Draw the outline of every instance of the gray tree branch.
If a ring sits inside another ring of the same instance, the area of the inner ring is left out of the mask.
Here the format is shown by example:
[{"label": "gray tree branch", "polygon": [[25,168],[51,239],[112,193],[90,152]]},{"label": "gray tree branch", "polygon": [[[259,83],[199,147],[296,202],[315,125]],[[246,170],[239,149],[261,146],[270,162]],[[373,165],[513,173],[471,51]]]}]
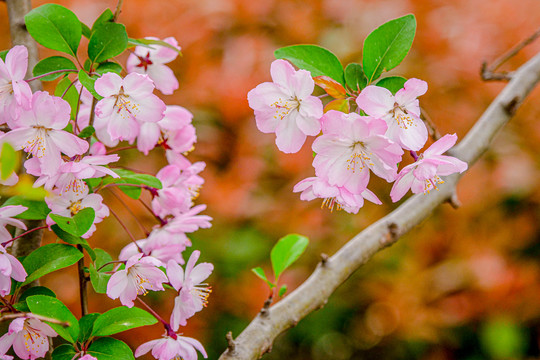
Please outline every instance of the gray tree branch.
[{"label": "gray tree branch", "polygon": [[[413,196],[392,212],[367,228],[348,242],[333,256],[323,263],[319,264],[311,276],[299,287],[285,298],[267,310],[264,315],[259,314],[235,340],[229,339],[229,348],[221,355],[220,360],[240,360],[257,359],[270,349],[275,338],[313,311],[323,307],[332,293],[355,271],[369,260],[374,254],[391,245],[430,215],[436,207],[452,198],[455,192],[456,185],[462,174],[455,174],[445,178],[445,183],[440,186],[439,191],[433,191],[428,195],[417,195]],[[500,129],[508,122],[525,98],[540,80],[540,54],[537,54],[513,74],[513,78],[487,109],[460,143],[451,151],[452,155],[466,162],[471,166],[488,148],[492,140]]]}]

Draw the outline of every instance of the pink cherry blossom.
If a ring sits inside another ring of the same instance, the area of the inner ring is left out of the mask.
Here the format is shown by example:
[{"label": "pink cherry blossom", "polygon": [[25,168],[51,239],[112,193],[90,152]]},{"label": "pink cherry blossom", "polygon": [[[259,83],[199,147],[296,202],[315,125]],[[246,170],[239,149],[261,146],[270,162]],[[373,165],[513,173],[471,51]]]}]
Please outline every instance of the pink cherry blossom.
[{"label": "pink cherry blossom", "polygon": [[152,257],[143,257],[143,254],[137,254],[128,259],[126,263],[125,269],[115,272],[111,277],[107,285],[107,294],[110,298],[115,299],[120,298],[120,302],[127,307],[134,307],[134,301],[138,295],[143,295],[147,294],[148,290],[157,291],[164,291],[162,283],[167,282],[167,276],[158,267],[162,263]]},{"label": "pink cherry blossom", "polygon": [[191,255],[186,266],[185,274],[181,267],[175,262],[171,260],[167,264],[167,274],[171,284],[179,293],[175,300],[175,305],[170,319],[172,330],[177,331],[180,325],[185,326],[186,320],[205,307],[207,303],[207,299],[211,291],[207,284],[201,283],[208,278],[213,270],[213,265],[209,263],[201,263],[196,266],[194,266],[200,255],[200,251],[195,250]]},{"label": "pink cherry blossom", "polygon": [[368,117],[363,117],[355,113],[347,114],[332,110],[326,113],[322,119],[322,128],[323,134],[314,141],[313,149],[317,154],[313,161],[317,176],[326,180],[328,184],[347,189],[350,193],[360,195],[367,187],[369,180],[370,169],[378,176],[390,182],[394,180],[397,175],[397,164],[401,159],[403,151],[398,144],[394,143],[385,137],[386,125],[384,121]]},{"label": "pink cherry blossom", "polygon": [[[178,52],[165,46],[151,44],[150,47],[141,46],[137,46],[128,58],[126,65],[128,72],[136,72],[142,74],[146,74],[154,81],[156,88],[166,95],[172,94],[179,86],[178,82],[174,73],[170,68],[164,65],[174,60],[178,56]],[[180,50],[176,39],[172,37],[167,37],[163,41],[175,47]],[[147,37],[146,39],[159,40],[154,37]]]},{"label": "pink cherry blossom", "polygon": [[404,149],[415,151],[420,150],[426,143],[428,136],[427,128],[424,123],[420,118],[420,109],[417,97],[426,93],[427,89],[427,83],[421,80],[413,78],[408,80],[405,84],[403,89],[400,89],[394,97],[389,90],[382,87],[371,85],[362,90],[356,101],[359,108],[365,111],[368,115],[385,120],[388,126],[386,135],[393,141],[397,143]]},{"label": "pink cherry blossom", "polygon": [[[98,138],[107,145],[107,140],[113,141],[120,140],[126,140],[132,143],[139,136],[141,126],[146,123],[155,123],[162,119],[165,108],[165,104],[157,96],[153,94],[154,86],[152,81],[147,76],[134,73],[129,74],[123,79],[117,74],[110,72],[97,79],[95,83],[95,91],[104,98],[97,103],[95,111],[96,113],[96,120],[95,127]],[[102,139],[97,132],[98,129],[106,129],[111,139]]]},{"label": "pink cherry blossom", "polygon": [[15,353],[20,359],[28,359],[32,360],[44,357],[49,349],[49,341],[48,337],[53,337],[57,336],[56,332],[48,325],[34,318],[24,317],[13,320],[9,326],[8,332],[0,338],[0,356],[4,356],[12,345]]},{"label": "pink cherry blossom", "polygon": [[18,118],[21,108],[28,107],[32,97],[32,92],[29,85],[24,79],[27,71],[28,63],[28,52],[25,46],[20,45],[14,47],[8,52],[4,61],[0,58],[0,124],[6,123],[11,124]]},{"label": "pink cherry blossom", "polygon": [[79,358],[79,360],[98,360],[98,359],[88,354],[86,354]]},{"label": "pink cherry blossom", "polygon": [[172,337],[165,335],[160,339],[150,341],[143,344],[138,347],[135,352],[135,357],[139,357],[151,351],[152,356],[156,359],[161,360],[174,360],[178,359],[187,360],[197,360],[197,350],[207,359],[207,354],[201,343],[195,339],[174,334]]},{"label": "pink cherry blossom", "polygon": [[339,210],[343,209],[347,212],[356,214],[364,204],[364,199],[368,200],[376,204],[382,204],[382,203],[373,192],[366,188],[361,194],[353,194],[344,187],[329,185],[328,182],[323,179],[316,177],[311,177],[303,180],[295,185],[293,192],[301,192],[300,197],[301,200],[311,201],[316,198],[324,199],[323,206],[327,207],[332,211],[335,207]]},{"label": "pink cherry blossom", "polygon": [[185,213],[175,212],[173,217],[167,224],[169,231],[175,232],[179,232],[190,233],[196,231],[201,228],[210,228],[212,217],[205,215],[196,215],[206,209],[206,205],[197,205],[192,208]]},{"label": "pink cherry blossom", "polygon": [[457,172],[461,173],[467,169],[468,164],[454,157],[442,155],[456,143],[458,137],[454,134],[447,134],[435,142],[421,154],[416,162],[403,168],[399,174],[391,190],[390,195],[393,202],[400,200],[410,188],[413,193],[428,193],[433,189],[437,189],[437,185],[445,182],[439,176],[446,176]]},{"label": "pink cherry blossom", "polygon": [[22,213],[28,209],[27,207],[20,205],[10,205],[6,206],[0,207],[0,243],[4,243],[12,239],[12,237],[8,230],[6,229],[6,225],[11,225],[19,228],[25,230],[27,229],[25,224],[20,220],[12,218]]},{"label": "pink cherry blossom", "polygon": [[67,125],[70,119],[70,107],[68,103],[59,97],[50,96],[45,92],[35,92],[32,97],[31,108],[22,110],[15,124],[15,128],[1,137],[1,141],[7,141],[17,150],[21,149],[39,159],[42,174],[54,175],[62,163],[61,152],[70,157],[81,154],[88,150],[88,143],[74,135],[63,130]]},{"label": "pink cherry blossom", "polygon": [[180,106],[167,106],[164,118],[157,123],[159,125],[163,134],[163,138],[162,145],[167,149],[171,149],[177,153],[181,153],[189,151],[193,148],[196,138],[195,129],[191,123],[193,116],[188,110]]},{"label": "pink cherry blossom", "polygon": [[11,290],[11,279],[20,282],[24,282],[27,276],[27,274],[24,268],[17,258],[12,255],[7,253],[4,247],[0,245],[0,296],[5,296],[9,294]]},{"label": "pink cherry blossom", "polygon": [[262,133],[276,133],[276,143],[279,149],[286,153],[297,153],[304,143],[307,135],[313,136],[318,134],[322,128],[319,120],[323,114],[323,106],[321,100],[311,95],[314,89],[314,82],[309,72],[305,70],[296,71],[291,64],[284,60],[275,60],[271,66],[271,74],[273,82],[266,82],[259,85],[248,93],[249,106],[254,110],[257,127]]},{"label": "pink cherry blossom", "polygon": [[[109,209],[103,202],[102,196],[98,194],[88,194],[88,188],[86,187],[84,192],[68,191],[57,194],[53,194],[49,196],[45,197],[45,201],[51,210],[51,214],[54,214],[66,217],[71,217],[79,213],[82,209],[90,207],[94,209],[95,213],[95,217],[92,225],[86,233],[81,236],[84,238],[88,238],[93,234],[96,229],[95,224],[100,223],[105,217],[109,216]],[[56,223],[50,216],[47,216],[46,222],[49,227]]]}]

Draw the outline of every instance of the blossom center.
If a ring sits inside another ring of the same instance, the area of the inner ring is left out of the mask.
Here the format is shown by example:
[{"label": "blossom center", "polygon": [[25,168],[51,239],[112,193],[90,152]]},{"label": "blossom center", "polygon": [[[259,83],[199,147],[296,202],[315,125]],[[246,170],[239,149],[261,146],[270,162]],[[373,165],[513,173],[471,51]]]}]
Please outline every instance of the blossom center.
[{"label": "blossom center", "polygon": [[122,118],[133,118],[139,111],[139,104],[131,100],[130,96],[124,93],[123,87],[121,87],[119,93],[115,95],[116,99],[114,106],[117,110],[117,114],[118,112]]},{"label": "blossom center", "polygon": [[75,215],[82,210],[83,207],[81,205],[81,200],[77,200],[79,201],[72,202],[68,209],[71,213],[71,216],[73,216]]},{"label": "blossom center", "polygon": [[11,81],[0,85],[0,101],[2,101],[13,93],[13,88],[12,83]]},{"label": "blossom center", "polygon": [[140,63],[135,66],[144,68],[144,72],[148,70],[148,66],[153,64],[153,63],[150,59],[150,53],[149,51],[145,57],[137,55],[138,59],[139,59]]},{"label": "blossom center", "polygon": [[30,153],[35,156],[39,158],[43,158],[46,148],[46,144],[45,137],[47,136],[47,132],[53,129],[46,128],[42,126],[38,125],[39,126],[32,126],[36,131],[34,137],[28,140],[24,149],[25,152]]},{"label": "blossom center", "polygon": [[322,205],[321,203],[321,209],[325,207],[327,207],[332,213],[333,211],[335,206],[338,211],[342,210],[342,206],[337,200],[335,197],[324,198]]},{"label": "blossom center", "polygon": [[365,145],[362,141],[356,141],[351,146],[351,154],[348,160],[346,161],[347,165],[347,170],[352,170],[354,174],[358,168],[358,171],[362,171],[365,166],[373,166],[371,158],[372,153],[368,151]]},{"label": "blossom center", "polygon": [[412,116],[404,109],[396,103],[395,102],[394,108],[391,113],[393,117],[400,127],[405,130],[416,125]]},{"label": "blossom center", "polygon": [[296,109],[299,109],[301,102],[298,98],[290,98],[286,100],[280,98],[275,102],[269,105],[277,110],[274,116],[275,119],[283,120],[290,112]]},{"label": "blossom center", "polygon": [[191,291],[191,294],[200,298],[201,301],[203,306],[206,307],[208,302],[208,300],[207,300],[209,296],[212,291],[210,286],[207,285],[209,284],[203,283],[193,287]]},{"label": "blossom center", "polygon": [[23,336],[24,340],[24,345],[28,351],[35,354],[42,345],[45,345],[46,340],[48,346],[48,339],[40,334],[38,330],[29,325],[27,321],[25,321],[23,330],[24,332]]},{"label": "blossom center", "polygon": [[429,194],[432,189],[439,190],[437,185],[443,184],[445,182],[437,175],[436,175],[432,178],[424,180],[424,194]]}]

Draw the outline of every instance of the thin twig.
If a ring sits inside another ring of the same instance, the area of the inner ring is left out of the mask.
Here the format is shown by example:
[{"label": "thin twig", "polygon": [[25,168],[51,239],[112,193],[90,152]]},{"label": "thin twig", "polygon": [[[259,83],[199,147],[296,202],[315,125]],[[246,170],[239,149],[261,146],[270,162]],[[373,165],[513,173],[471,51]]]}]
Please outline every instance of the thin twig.
[{"label": "thin twig", "polygon": [[140,228],[145,235],[146,236],[148,236],[150,232],[148,231],[144,225],[137,216],[131,209],[121,198],[114,190],[115,189],[108,189],[111,191],[109,191],[124,207],[132,216],[133,217]]},{"label": "thin twig", "polygon": [[[78,269],[79,285],[80,299],[82,317],[88,314],[88,309],[87,286],[87,280],[86,275],[84,269],[84,255],[78,262]],[[77,245],[77,249],[82,253],[84,248],[80,245]]]},{"label": "thin twig", "polygon": [[121,12],[121,9],[123,4],[123,0],[119,0],[116,7],[113,19],[113,22],[116,22]]},{"label": "thin twig", "polygon": [[120,218],[112,208],[109,209],[112,215],[116,218],[120,225],[121,225],[128,235],[133,243],[135,244],[137,248],[140,253],[144,253],[140,246],[138,245],[137,241],[126,225],[124,224]]},{"label": "thin twig", "polygon": [[0,322],[13,319],[25,317],[28,318],[34,318],[39,320],[61,325],[61,326],[66,327],[70,326],[72,324],[60,320],[44,316],[39,315],[32,313],[22,312],[18,312],[20,313],[7,314],[0,316]]}]

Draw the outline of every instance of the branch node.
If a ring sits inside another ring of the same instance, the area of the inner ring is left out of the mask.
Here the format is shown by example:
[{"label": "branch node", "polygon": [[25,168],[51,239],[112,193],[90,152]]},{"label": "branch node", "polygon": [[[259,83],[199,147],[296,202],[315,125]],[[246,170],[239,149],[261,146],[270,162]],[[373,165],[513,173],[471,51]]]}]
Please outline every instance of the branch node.
[{"label": "branch node", "polygon": [[263,307],[260,312],[262,318],[263,317],[268,317],[270,312],[270,306],[273,300],[272,296],[271,295],[269,298],[265,300]]},{"label": "branch node", "polygon": [[456,209],[460,208],[462,204],[457,195],[455,191],[448,200],[447,198],[447,202],[452,206],[452,208]]},{"label": "branch node", "polygon": [[517,107],[518,109],[520,103],[519,98],[520,97],[516,96],[510,102],[503,106],[503,109],[511,116],[513,116],[517,110]]},{"label": "branch node", "polygon": [[232,331],[230,331],[226,334],[226,338],[228,345],[228,351],[231,355],[235,354],[236,348],[236,343],[233,338]]},{"label": "branch node", "polygon": [[392,222],[388,224],[388,232],[381,238],[380,242],[382,246],[388,246],[392,244],[398,240],[399,238],[399,229],[398,225]]},{"label": "branch node", "polygon": [[320,254],[321,260],[321,264],[323,267],[327,265],[329,258],[329,256],[327,254],[323,253]]}]

